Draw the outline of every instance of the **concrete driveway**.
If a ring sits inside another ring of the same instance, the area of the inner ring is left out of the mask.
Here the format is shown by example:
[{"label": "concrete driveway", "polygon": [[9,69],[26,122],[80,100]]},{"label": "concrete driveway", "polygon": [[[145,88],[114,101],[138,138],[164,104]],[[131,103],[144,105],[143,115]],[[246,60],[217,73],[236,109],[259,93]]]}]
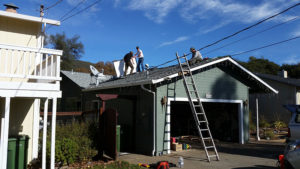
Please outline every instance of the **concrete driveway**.
[{"label": "concrete driveway", "polygon": [[150,164],[165,160],[173,163],[177,164],[178,160],[180,156],[184,158],[184,168],[189,169],[277,169],[276,165],[278,154],[282,153],[284,149],[284,143],[274,142],[252,142],[242,145],[235,143],[216,143],[219,153],[221,160],[217,161],[207,162],[204,150],[196,145],[192,145],[193,149],[173,152],[169,155],[157,156],[154,157],[136,154],[130,154],[120,155],[119,159],[122,160],[127,161],[133,164],[144,163]]}]

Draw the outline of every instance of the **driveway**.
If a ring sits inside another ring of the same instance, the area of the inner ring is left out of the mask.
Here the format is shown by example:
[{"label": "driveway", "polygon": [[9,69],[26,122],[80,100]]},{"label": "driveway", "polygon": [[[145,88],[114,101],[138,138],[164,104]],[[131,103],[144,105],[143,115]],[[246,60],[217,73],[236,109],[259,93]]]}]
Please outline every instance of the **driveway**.
[{"label": "driveway", "polygon": [[277,169],[276,165],[278,154],[282,153],[284,149],[284,143],[276,142],[272,142],[262,141],[260,142],[252,142],[242,145],[235,143],[216,143],[219,153],[220,161],[213,160],[209,163],[206,159],[205,152],[201,148],[196,145],[192,145],[192,149],[175,152],[173,151],[170,155],[156,156],[154,157],[136,154],[128,154],[120,155],[119,159],[126,161],[133,164],[144,163],[150,164],[165,160],[173,163],[177,164],[178,160],[180,156],[184,158],[184,168],[189,169],[248,169]]}]

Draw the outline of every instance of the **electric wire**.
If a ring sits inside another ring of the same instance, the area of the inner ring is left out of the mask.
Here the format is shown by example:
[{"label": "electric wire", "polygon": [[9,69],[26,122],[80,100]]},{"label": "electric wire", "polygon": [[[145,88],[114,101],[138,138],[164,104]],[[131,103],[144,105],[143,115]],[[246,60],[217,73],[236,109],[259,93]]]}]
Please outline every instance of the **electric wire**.
[{"label": "electric wire", "polygon": [[260,47],[245,51],[237,53],[230,55],[231,56],[235,56],[247,53],[258,50],[269,47],[277,45],[283,43],[293,40],[298,39],[296,38],[300,38],[300,35],[289,39],[288,39],[274,43]]},{"label": "electric wire", "polygon": [[76,6],[71,9],[71,10],[67,12],[62,16],[61,16],[59,20],[61,20],[65,17],[76,9],[87,0],[83,0],[79,2],[79,4],[78,2]]},{"label": "electric wire", "polygon": [[199,51],[211,46],[212,46],[218,43],[234,36],[238,34],[254,27],[260,24],[273,18],[286,12],[293,8],[294,8],[300,5],[300,3],[295,3],[297,4],[293,5],[290,7],[286,9],[285,9],[282,11],[273,15],[262,20],[254,24],[240,30],[230,35],[220,39],[199,49]]},{"label": "electric wire", "polygon": [[92,7],[98,3],[102,1],[100,0],[96,0],[95,2],[91,4],[79,11],[72,15],[68,17],[63,19],[62,21],[61,19],[61,22],[66,21],[66,20],[71,18],[79,14]]},{"label": "electric wire", "polygon": [[[260,21],[247,27],[240,30],[234,33],[214,42],[203,47],[198,50],[199,51],[212,46],[215,45],[220,42],[230,38],[245,31],[250,29],[256,26],[261,24],[266,21],[274,18],[277,16],[282,14],[290,10],[291,9],[296,7],[300,5],[300,3],[297,3],[285,9],[280,12],[275,14]],[[167,64],[176,60],[178,59],[174,59],[169,61],[168,61],[157,66],[152,67],[155,68],[156,68],[163,65]],[[183,55],[187,56],[189,55],[193,53],[189,53]]]},{"label": "electric wire", "polygon": [[225,47],[232,45],[236,43],[250,38],[260,34],[264,32],[268,31],[275,28],[279,26],[281,26],[289,22],[294,21],[300,18],[300,16],[297,16],[293,18],[286,21],[272,26],[268,28],[261,31],[255,33],[248,36],[246,36],[242,38],[232,42],[224,45],[220,47],[213,49],[205,53],[202,54],[205,55],[216,51]]},{"label": "electric wire", "polygon": [[54,7],[63,1],[64,0],[58,0],[57,2],[50,6],[44,9],[44,11],[48,10]]}]

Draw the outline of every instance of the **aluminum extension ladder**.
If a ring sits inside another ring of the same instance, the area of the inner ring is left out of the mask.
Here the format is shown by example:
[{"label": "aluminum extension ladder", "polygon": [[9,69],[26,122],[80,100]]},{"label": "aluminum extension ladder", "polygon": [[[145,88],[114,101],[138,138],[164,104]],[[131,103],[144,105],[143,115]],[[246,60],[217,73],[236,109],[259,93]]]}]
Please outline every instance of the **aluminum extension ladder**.
[{"label": "aluminum extension ladder", "polygon": [[[203,146],[209,163],[214,156],[216,160],[220,160],[214,141],[212,137],[207,118],[202,104],[200,98],[190,67],[189,63],[187,59],[186,55],[182,56],[179,56],[177,52],[176,56],[180,67],[181,73],[183,77],[183,82],[185,87],[189,102],[193,115]],[[214,151],[214,155],[209,155],[209,150],[213,150]],[[193,103],[193,96],[195,96],[197,101],[198,102]]]}]

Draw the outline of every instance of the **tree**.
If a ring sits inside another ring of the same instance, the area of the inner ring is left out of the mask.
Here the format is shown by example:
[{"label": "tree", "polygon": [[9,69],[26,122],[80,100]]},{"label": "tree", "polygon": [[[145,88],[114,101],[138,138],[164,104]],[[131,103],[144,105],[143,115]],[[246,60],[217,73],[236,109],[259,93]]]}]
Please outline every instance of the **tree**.
[{"label": "tree", "polygon": [[63,54],[61,58],[62,59],[61,68],[63,70],[71,70],[73,67],[73,62],[74,60],[78,60],[84,53],[84,45],[80,42],[78,42],[78,41],[80,37],[79,35],[76,35],[71,38],[67,38],[65,32],[64,32],[61,34],[57,33],[56,35],[51,35],[47,38],[46,39],[46,44],[51,46],[56,49],[63,50]]},{"label": "tree", "polygon": [[269,59],[259,58],[259,59],[252,56],[250,57],[248,62],[240,62],[242,65],[243,66],[250,70],[250,71],[259,73],[270,74],[277,75],[278,71],[280,70],[280,66],[275,63],[268,60]]},{"label": "tree", "polygon": [[114,66],[111,62],[107,62],[105,63],[102,61],[101,61],[97,63],[96,62],[95,66],[98,70],[102,70],[102,69],[104,70],[104,74],[109,75],[116,75],[114,68]]}]

